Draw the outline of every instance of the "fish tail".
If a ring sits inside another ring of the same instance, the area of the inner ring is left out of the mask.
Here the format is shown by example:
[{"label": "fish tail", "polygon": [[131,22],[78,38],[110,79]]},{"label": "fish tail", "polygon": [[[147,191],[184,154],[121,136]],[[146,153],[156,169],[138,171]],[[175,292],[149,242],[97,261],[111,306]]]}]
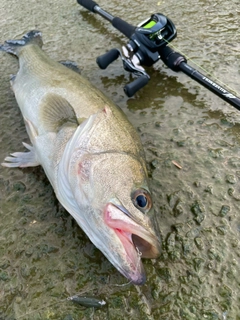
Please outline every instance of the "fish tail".
[{"label": "fish tail", "polygon": [[42,36],[41,32],[36,30],[32,30],[25,34],[21,39],[11,40],[6,40],[4,44],[0,45],[0,50],[1,50],[14,55],[19,56],[19,54],[23,47],[30,44],[35,44],[39,46],[40,47],[42,47],[43,43],[42,40]]}]

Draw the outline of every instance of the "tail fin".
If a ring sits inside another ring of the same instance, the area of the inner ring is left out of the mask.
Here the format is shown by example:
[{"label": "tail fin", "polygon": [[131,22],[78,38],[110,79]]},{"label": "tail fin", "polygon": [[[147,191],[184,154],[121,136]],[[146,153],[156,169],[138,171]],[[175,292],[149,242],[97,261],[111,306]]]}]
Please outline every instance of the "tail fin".
[{"label": "tail fin", "polygon": [[36,30],[32,30],[24,35],[22,38],[23,39],[14,40],[10,40],[6,41],[3,45],[0,45],[0,50],[4,51],[11,54],[18,56],[20,52],[23,47],[29,44],[36,44],[41,47],[42,47],[43,43],[42,40],[42,36],[41,32]]}]

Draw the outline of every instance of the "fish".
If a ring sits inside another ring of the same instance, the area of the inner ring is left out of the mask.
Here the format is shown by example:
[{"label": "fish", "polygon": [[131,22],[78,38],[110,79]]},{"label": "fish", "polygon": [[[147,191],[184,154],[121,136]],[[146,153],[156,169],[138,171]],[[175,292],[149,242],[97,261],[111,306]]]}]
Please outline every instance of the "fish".
[{"label": "fish", "polygon": [[135,285],[145,284],[146,274],[141,258],[155,259],[160,256],[161,242],[152,219],[153,213],[153,202],[149,184],[145,157],[143,147],[139,135],[122,110],[116,105],[77,71],[74,64],[69,63],[60,63],[50,58],[42,49],[43,44],[42,33],[37,30],[31,30],[20,39],[5,41],[0,47],[0,51],[4,51],[17,57],[19,62],[19,69],[16,75],[12,77],[10,83],[22,115],[31,144],[23,143],[27,151],[23,152],[15,152],[5,158],[2,166],[10,168],[21,168],[41,165],[54,190],[57,199],[76,221],[92,242],[106,257],[122,275]]},{"label": "fish", "polygon": [[69,300],[75,303],[85,307],[91,307],[98,308],[103,306],[107,304],[106,303],[104,300],[98,300],[100,299],[93,297],[89,297],[85,296],[73,295],[75,296],[68,297],[67,300]]}]

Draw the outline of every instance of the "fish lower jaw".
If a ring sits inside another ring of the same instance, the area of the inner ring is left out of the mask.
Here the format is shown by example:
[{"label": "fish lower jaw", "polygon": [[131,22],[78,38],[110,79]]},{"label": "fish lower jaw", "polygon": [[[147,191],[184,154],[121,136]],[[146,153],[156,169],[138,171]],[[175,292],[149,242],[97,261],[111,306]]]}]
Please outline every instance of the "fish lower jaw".
[{"label": "fish lower jaw", "polygon": [[120,271],[125,277],[129,279],[132,283],[140,285],[145,283],[146,279],[145,271],[143,265],[141,261],[141,252],[135,247],[133,242],[132,241],[132,234],[116,228],[114,230],[116,234],[121,242],[125,250],[126,255],[125,259],[127,263],[128,267],[127,269],[123,267]]}]

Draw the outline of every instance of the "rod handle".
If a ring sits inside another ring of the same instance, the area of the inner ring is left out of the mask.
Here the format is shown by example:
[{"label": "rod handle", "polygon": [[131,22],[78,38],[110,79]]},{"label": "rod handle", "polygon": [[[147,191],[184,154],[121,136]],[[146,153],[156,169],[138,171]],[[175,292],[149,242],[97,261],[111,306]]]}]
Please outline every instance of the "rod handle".
[{"label": "rod handle", "polygon": [[114,28],[115,28],[123,34],[128,38],[130,39],[131,36],[134,32],[136,28],[136,27],[130,24],[118,17],[115,17],[110,14],[101,8],[95,1],[91,0],[77,0],[78,4],[82,6],[88,10],[94,13],[98,13],[99,14],[106,19],[111,22]]},{"label": "rod handle", "polygon": [[115,28],[123,34],[128,38],[130,39],[136,28],[136,27],[132,25],[118,17],[114,17],[112,21],[112,24],[114,28]]},{"label": "rod handle", "polygon": [[95,6],[99,6],[98,5],[95,1],[89,0],[77,0],[78,4],[82,6],[88,10],[94,13],[95,13],[94,8]]}]

